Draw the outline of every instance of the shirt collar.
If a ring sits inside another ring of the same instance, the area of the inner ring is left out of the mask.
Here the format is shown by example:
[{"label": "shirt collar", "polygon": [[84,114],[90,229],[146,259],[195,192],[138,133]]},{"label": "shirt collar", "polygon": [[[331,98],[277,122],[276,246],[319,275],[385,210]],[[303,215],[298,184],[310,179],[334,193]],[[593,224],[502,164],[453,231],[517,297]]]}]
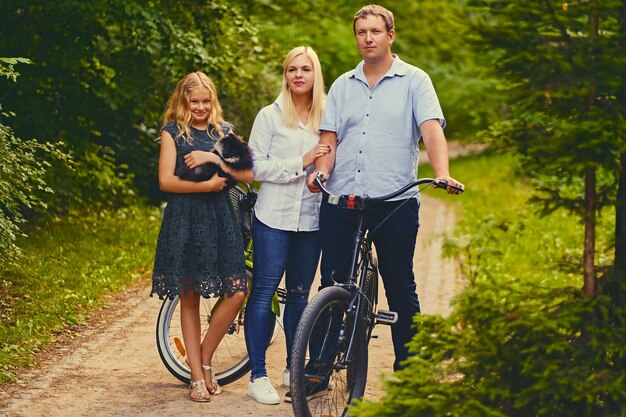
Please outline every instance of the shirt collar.
[{"label": "shirt collar", "polygon": [[284,100],[285,100],[283,91],[281,92],[274,102],[281,111],[284,107]]},{"label": "shirt collar", "polygon": [[[399,58],[396,54],[392,54],[394,59],[392,65],[382,78],[391,77],[396,75],[401,76],[405,76],[407,73],[407,64]],[[364,65],[364,61],[362,60],[355,69],[350,72],[349,78],[355,78],[365,82],[367,82],[363,69]]]}]

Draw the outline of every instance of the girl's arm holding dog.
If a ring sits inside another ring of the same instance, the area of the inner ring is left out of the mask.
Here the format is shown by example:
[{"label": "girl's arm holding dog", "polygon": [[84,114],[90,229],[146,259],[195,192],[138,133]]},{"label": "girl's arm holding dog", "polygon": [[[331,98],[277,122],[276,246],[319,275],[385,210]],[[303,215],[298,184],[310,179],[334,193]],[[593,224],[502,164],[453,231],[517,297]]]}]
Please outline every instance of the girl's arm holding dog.
[{"label": "girl's arm holding dog", "polygon": [[[167,192],[182,193],[214,192],[221,191],[226,185],[226,178],[215,175],[207,181],[196,182],[183,180],[174,174],[176,163],[176,157],[177,153],[175,143],[170,134],[165,131],[161,131],[161,141],[158,176],[160,189]],[[213,155],[218,158],[217,155]]]},{"label": "girl's arm holding dog", "polygon": [[254,178],[254,174],[252,169],[237,170],[230,167],[226,164],[222,162],[221,158],[213,152],[209,151],[192,151],[184,156],[185,164],[191,169],[207,163],[213,163],[219,166],[225,172],[232,176],[237,181],[248,183],[248,184],[252,182]]},{"label": "girl's arm holding dog", "polygon": [[213,163],[219,165],[221,161],[220,157],[216,154],[212,152],[208,151],[202,151],[197,150],[190,152],[184,156],[184,161],[188,168],[193,169],[199,166],[209,163]]}]

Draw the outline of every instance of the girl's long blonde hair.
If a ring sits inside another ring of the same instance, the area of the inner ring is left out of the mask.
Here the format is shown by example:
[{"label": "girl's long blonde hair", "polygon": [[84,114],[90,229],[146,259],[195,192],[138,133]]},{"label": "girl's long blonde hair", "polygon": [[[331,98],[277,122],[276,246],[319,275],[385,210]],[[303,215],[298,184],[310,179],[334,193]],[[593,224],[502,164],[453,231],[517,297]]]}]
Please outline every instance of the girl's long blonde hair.
[{"label": "girl's long blonde hair", "polygon": [[210,94],[210,110],[207,131],[210,135],[214,131],[219,139],[225,135],[221,126],[230,126],[223,118],[222,108],[219,102],[216,88],[212,80],[204,73],[200,71],[196,71],[185,75],[179,82],[169,98],[163,118],[164,125],[172,121],[175,122],[180,132],[176,139],[181,136],[187,143],[193,140],[190,127],[193,120],[193,116],[189,108],[189,94],[193,90],[203,87],[209,90]]},{"label": "girl's long blonde hair", "polygon": [[308,122],[306,126],[308,130],[314,133],[319,133],[319,127],[321,120],[326,97],[321,65],[318,57],[315,51],[309,46],[299,46],[292,49],[287,55],[283,63],[283,68],[282,91],[284,99],[284,105],[282,111],[282,115],[286,125],[293,128],[297,126],[299,122],[297,111],[287,82],[286,73],[290,62],[298,56],[304,54],[310,59],[313,65],[314,77],[314,82],[309,105],[309,113]]}]

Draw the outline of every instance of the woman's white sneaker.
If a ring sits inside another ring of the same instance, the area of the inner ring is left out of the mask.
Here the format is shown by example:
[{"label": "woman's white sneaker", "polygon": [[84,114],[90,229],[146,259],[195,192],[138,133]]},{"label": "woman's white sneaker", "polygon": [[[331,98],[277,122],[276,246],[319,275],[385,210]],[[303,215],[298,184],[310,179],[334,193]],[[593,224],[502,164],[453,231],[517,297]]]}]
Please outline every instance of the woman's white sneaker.
[{"label": "woman's white sneaker", "polygon": [[257,378],[248,383],[248,395],[258,402],[264,404],[272,405],[277,404],[281,402],[280,396],[272,385],[267,376],[263,377]]}]

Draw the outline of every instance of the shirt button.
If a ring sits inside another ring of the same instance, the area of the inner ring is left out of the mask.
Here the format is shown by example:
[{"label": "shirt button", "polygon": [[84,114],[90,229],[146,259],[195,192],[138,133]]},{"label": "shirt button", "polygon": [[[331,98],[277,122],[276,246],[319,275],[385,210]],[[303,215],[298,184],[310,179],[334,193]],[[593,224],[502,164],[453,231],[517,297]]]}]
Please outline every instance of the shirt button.
[{"label": "shirt button", "polygon": [[368,97],[371,99],[374,97],[370,96]]},{"label": "shirt button", "polygon": [[366,117],[369,117],[369,114],[366,114]]},{"label": "shirt button", "polygon": [[362,132],[363,135],[367,134],[365,133],[367,132]]},{"label": "shirt button", "polygon": [[362,154],[362,151],[359,151],[360,154]]},{"label": "shirt button", "polygon": [[295,175],[298,176],[299,174],[299,172],[295,172]]},{"label": "shirt button", "polygon": [[359,173],[362,171],[360,170],[356,171]]}]

